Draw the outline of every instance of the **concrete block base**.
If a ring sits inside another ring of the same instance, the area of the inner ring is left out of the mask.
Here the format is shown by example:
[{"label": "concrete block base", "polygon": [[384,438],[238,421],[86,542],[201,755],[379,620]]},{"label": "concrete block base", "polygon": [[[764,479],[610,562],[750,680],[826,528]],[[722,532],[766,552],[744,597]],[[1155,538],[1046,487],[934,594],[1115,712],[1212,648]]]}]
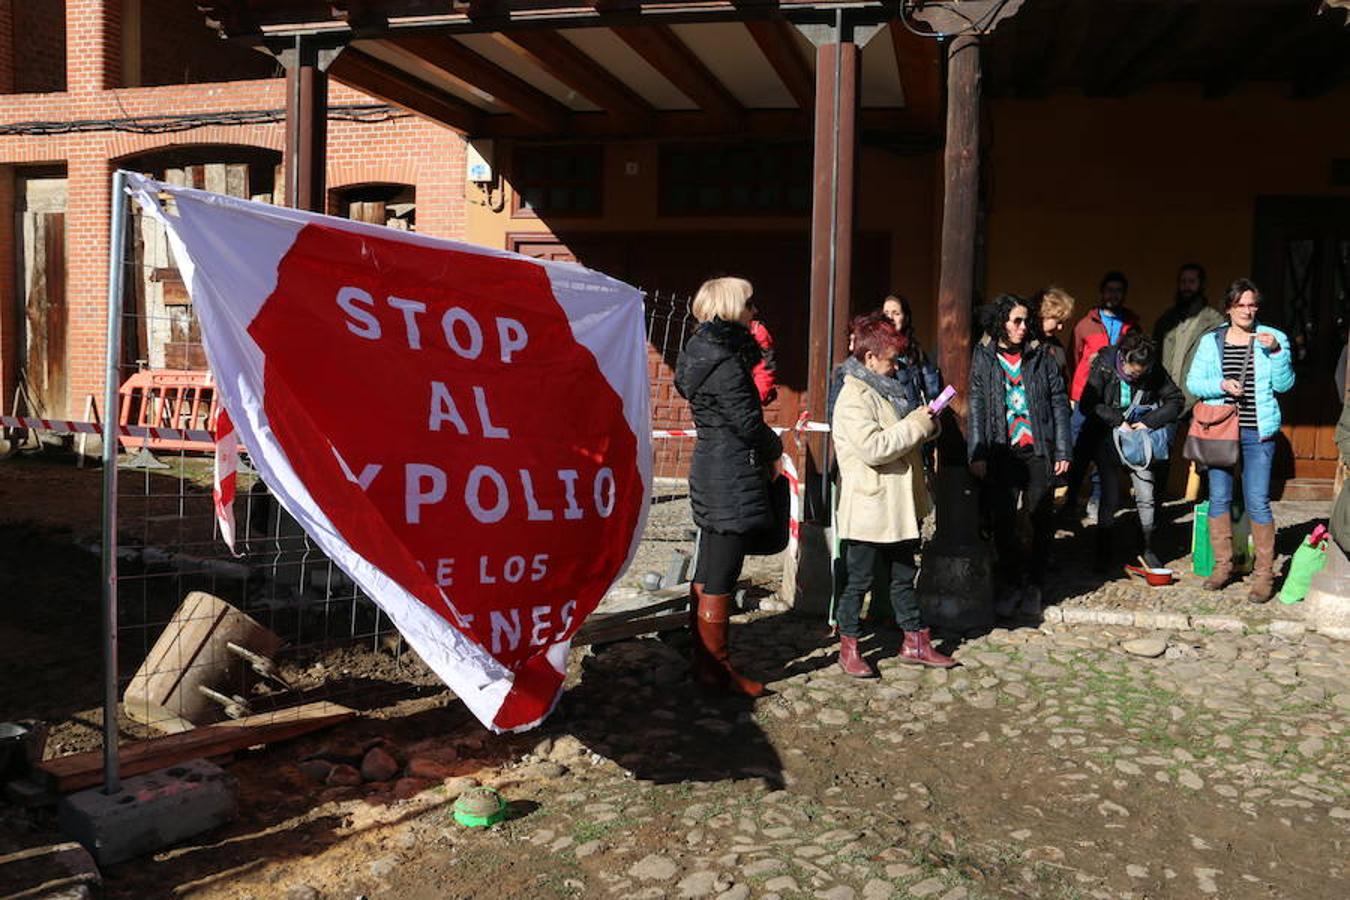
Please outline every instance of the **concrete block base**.
[{"label": "concrete block base", "polygon": [[231,821],[236,813],[235,783],[220,768],[203,760],[195,760],[171,768],[123,780],[117,794],[105,794],[101,786],[63,797],[58,807],[58,822],[62,831],[85,847],[102,867],[153,852]]}]

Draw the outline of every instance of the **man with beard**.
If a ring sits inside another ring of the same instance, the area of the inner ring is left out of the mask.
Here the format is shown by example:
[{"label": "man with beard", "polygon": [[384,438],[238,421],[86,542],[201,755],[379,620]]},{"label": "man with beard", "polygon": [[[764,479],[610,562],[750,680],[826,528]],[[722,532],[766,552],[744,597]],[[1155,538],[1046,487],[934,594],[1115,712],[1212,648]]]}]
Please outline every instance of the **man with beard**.
[{"label": "man with beard", "polygon": [[1155,327],[1154,338],[1161,350],[1161,363],[1168,374],[1185,392],[1185,410],[1188,414],[1197,399],[1185,389],[1186,375],[1201,337],[1207,332],[1221,325],[1224,320],[1222,314],[1210,306],[1205,295],[1206,275],[1203,265],[1194,262],[1181,265],[1177,277],[1177,290],[1173,306],[1160,317]]}]

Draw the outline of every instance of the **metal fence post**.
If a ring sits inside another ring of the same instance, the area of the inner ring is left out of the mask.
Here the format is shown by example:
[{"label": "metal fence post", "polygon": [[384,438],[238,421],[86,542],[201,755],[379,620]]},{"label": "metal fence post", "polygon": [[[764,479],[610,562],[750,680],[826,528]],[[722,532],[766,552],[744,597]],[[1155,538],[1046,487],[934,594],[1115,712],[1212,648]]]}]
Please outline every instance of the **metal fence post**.
[{"label": "metal fence post", "polygon": [[102,624],[104,675],[103,742],[105,794],[116,793],[120,787],[118,768],[118,676],[117,643],[118,612],[117,543],[119,375],[121,352],[121,313],[125,268],[123,257],[126,245],[126,208],[125,173],[120,169],[113,174],[107,307],[105,386],[102,427],[103,455],[102,538],[103,617]]}]

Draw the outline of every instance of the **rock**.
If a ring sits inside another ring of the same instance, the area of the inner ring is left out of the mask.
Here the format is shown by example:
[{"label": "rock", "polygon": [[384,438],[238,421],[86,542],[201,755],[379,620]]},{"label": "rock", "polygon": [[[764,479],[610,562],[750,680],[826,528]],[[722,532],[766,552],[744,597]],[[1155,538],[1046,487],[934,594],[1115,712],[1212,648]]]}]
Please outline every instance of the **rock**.
[{"label": "rock", "polygon": [[1178,782],[1185,787],[1194,790],[1201,790],[1204,786],[1204,782],[1196,773],[1190,770],[1182,770],[1178,776]]},{"label": "rock", "polygon": [[1167,641],[1165,637],[1145,637],[1124,641],[1121,645],[1122,649],[1133,655],[1148,658],[1155,658],[1163,655],[1167,648]]},{"label": "rock", "polygon": [[578,845],[574,851],[575,858],[584,858],[589,856],[600,850],[604,844],[599,840],[592,840]]},{"label": "rock", "polygon": [[567,773],[567,768],[558,762],[550,761],[543,761],[523,767],[518,773],[522,779],[528,779],[547,780],[561,777]]},{"label": "rock", "polygon": [[764,888],[767,893],[785,894],[796,894],[800,890],[795,879],[790,876],[779,876],[765,881]]},{"label": "rock", "polygon": [[744,877],[749,878],[763,877],[780,871],[787,866],[782,860],[769,858],[755,861],[748,864],[742,868],[741,872]]},{"label": "rock", "polygon": [[453,766],[447,762],[427,756],[417,756],[409,760],[404,770],[407,777],[441,781],[453,775]]},{"label": "rock", "polygon": [[429,788],[433,782],[427,779],[411,777],[405,777],[397,780],[394,784],[392,793],[395,799],[402,800],[410,799]]},{"label": "rock", "polygon": [[678,869],[677,863],[667,857],[657,854],[649,854],[630,867],[628,871],[629,875],[644,881],[667,881],[674,877]]},{"label": "rock", "polygon": [[836,708],[827,708],[820,711],[817,716],[817,720],[822,724],[832,726],[841,726],[847,724],[849,720],[849,714],[843,710]]},{"label": "rock", "polygon": [[321,759],[311,759],[300,763],[298,767],[300,773],[310,780],[321,783],[326,782],[334,766],[331,762]]},{"label": "rock", "polygon": [[964,900],[968,897],[969,893],[966,887],[958,885],[942,896],[939,900]]},{"label": "rock", "polygon": [[1149,877],[1149,872],[1146,866],[1135,864],[1130,864],[1126,866],[1126,873],[1130,878],[1141,879]]},{"label": "rock", "polygon": [[701,898],[711,895],[716,889],[718,878],[718,873],[710,870],[690,874],[680,881],[677,886],[678,896],[682,898]]},{"label": "rock", "polygon": [[554,740],[549,756],[551,760],[564,763],[581,758],[589,752],[579,739],[572,735],[562,735]]},{"label": "rock", "polygon": [[345,764],[340,764],[332,766],[325,783],[337,786],[355,786],[362,784],[362,776],[353,766]]},{"label": "rock", "polygon": [[448,799],[452,800],[456,799],[462,794],[469,789],[480,785],[479,779],[469,776],[458,776],[445,779],[443,785]]},{"label": "rock", "polygon": [[751,891],[749,886],[744,884],[734,884],[731,888],[718,895],[717,900],[746,900],[750,897]]},{"label": "rock", "polygon": [[911,896],[918,897],[925,897],[935,895],[943,891],[945,886],[939,878],[935,877],[931,877],[915,884],[909,887],[908,891]]},{"label": "rock", "polygon": [[[834,887],[816,894],[816,897],[820,900],[854,900],[856,893],[852,887],[845,885],[838,885]],[[795,881],[793,890],[795,891]]]},{"label": "rock", "polygon": [[397,869],[399,862],[397,857],[384,857],[371,863],[369,867],[369,871],[372,877],[379,879],[385,879]]},{"label": "rock", "polygon": [[888,882],[880,879],[871,879],[864,886],[862,892],[863,900],[888,900],[894,894],[894,886]]},{"label": "rock", "polygon": [[286,900],[320,900],[322,895],[317,889],[307,884],[299,884],[288,887],[285,894]]},{"label": "rock", "polygon": [[1200,892],[1207,894],[1217,893],[1218,889],[1214,876],[1221,874],[1221,870],[1210,868],[1195,868],[1194,873],[1197,880],[1197,885]]},{"label": "rock", "polygon": [[367,781],[380,782],[388,781],[398,774],[400,767],[392,755],[379,746],[369,749],[362,760],[360,772],[362,777]]}]

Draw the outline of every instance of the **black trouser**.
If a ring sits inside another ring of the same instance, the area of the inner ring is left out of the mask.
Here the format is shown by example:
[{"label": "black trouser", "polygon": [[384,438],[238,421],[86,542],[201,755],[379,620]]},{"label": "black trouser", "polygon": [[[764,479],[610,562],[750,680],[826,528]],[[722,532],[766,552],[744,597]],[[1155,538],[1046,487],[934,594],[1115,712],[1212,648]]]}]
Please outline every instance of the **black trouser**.
[{"label": "black trouser", "polygon": [[897,624],[906,631],[917,631],[923,627],[914,585],[917,572],[916,555],[919,545],[917,540],[886,544],[850,540],[845,549],[848,577],[836,611],[840,634],[854,639],[861,635],[859,618],[864,594],[872,587],[874,569],[879,558],[889,564],[890,597]]},{"label": "black trouser", "polygon": [[[1044,580],[1052,536],[1052,463],[1047,458],[1035,455],[1033,448],[1012,448],[998,444],[990,450],[984,482],[985,499],[991,514],[998,559],[998,571],[1001,582],[1007,585],[1033,584],[1039,586]],[[1032,533],[1030,554],[1021,544],[1017,515],[1019,497],[1029,514]]]},{"label": "black trouser", "polygon": [[702,584],[704,592],[711,595],[729,595],[733,593],[739,579],[745,556],[745,535],[732,533],[720,533],[702,529],[700,533],[694,582]]}]

